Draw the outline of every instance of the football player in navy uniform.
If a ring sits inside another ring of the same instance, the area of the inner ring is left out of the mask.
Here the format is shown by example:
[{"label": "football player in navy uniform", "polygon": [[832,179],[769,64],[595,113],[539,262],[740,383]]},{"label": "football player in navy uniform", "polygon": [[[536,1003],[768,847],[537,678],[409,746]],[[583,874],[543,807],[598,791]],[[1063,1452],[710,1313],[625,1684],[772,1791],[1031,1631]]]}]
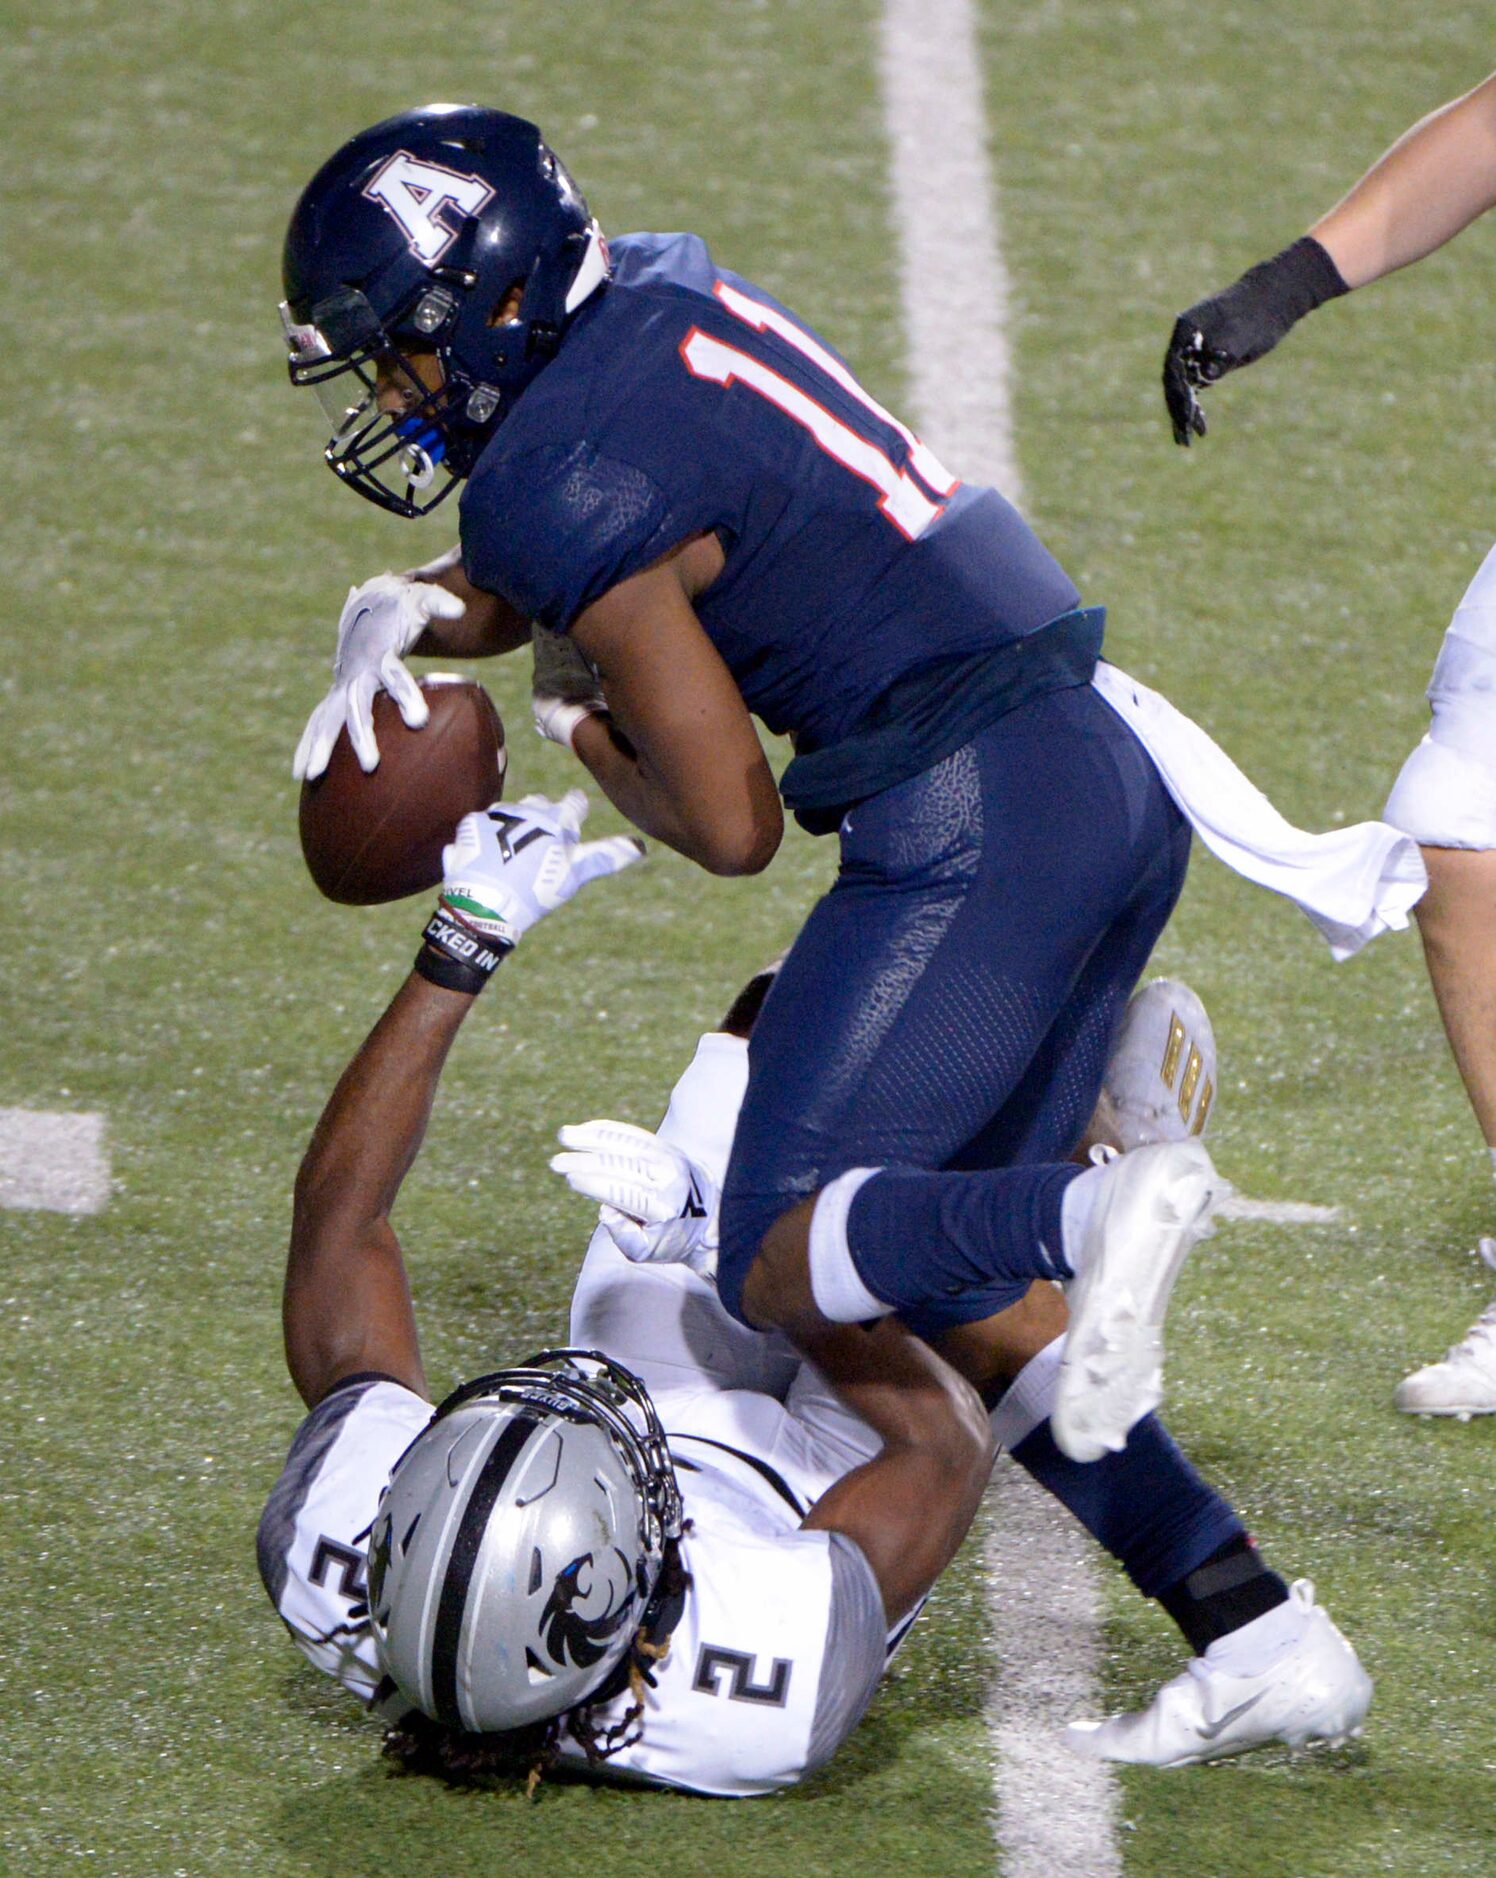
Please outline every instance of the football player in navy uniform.
[{"label": "football player in navy uniform", "polygon": [[[286,1360],[308,1411],[259,1522],[258,1555],[267,1592],[300,1648],[388,1724],[387,1751],[406,1767],[468,1781],[541,1769],[552,1760],[693,1791],[744,1797],[793,1784],[828,1758],[855,1725],[929,1586],[966,1528],[998,1443],[1063,1500],[1181,1626],[1195,1659],[1137,1715],[1071,1725],[1067,1741],[1083,1754],[1177,1765],[1280,1741],[1334,1740],[1360,1727],[1371,1689],[1354,1653],[1302,1582],[1290,1589],[1258,1559],[1232,1509],[1197,1475],[1151,1414],[1101,1463],[1064,1461],[1048,1428],[1064,1341],[1064,1301],[1044,1284],[997,1318],[953,1332],[946,1352],[994,1404],[989,1423],[972,1388],[896,1322],[827,1333],[814,1368],[784,1339],[751,1331],[723,1311],[712,1279],[718,1193],[748,1077],[746,1044],[772,979],[757,977],[699,1045],[657,1134],[606,1120],[565,1130],[556,1171],[605,1204],[572,1299],[571,1349],[471,1380],[432,1410],[392,1209],[422,1139],[448,1049],[474,1003],[430,928],[415,969],[338,1083],[299,1170],[285,1293]],[[461,904],[493,929],[499,955],[585,881],[638,858],[628,840],[580,843],[581,801],[506,804],[507,847],[488,816],[467,817],[449,849],[437,927]],[[1185,1134],[1177,1068],[1187,1060],[1215,1079],[1210,1024],[1186,988],[1160,980],[1134,999],[1107,1072],[1104,1129],[1115,1147]]]},{"label": "football player in navy uniform", "polygon": [[832,348],[763,290],[719,267],[694,235],[633,235],[607,245],[567,173],[531,123],[479,107],[431,106],[373,126],[335,152],[302,193],[285,240],[283,312],[294,380],[314,386],[333,416],[326,460],[360,494],[403,516],[428,512],[460,481],[461,557],[432,581],[467,603],[461,619],[355,594],[341,630],[335,688],[308,730],[297,768],[312,775],[344,716],[352,726],[403,650],[467,655],[563,635],[597,672],[600,700],[541,713],[635,826],[719,874],[763,869],[782,838],[782,807],[751,718],[795,740],[783,799],[812,830],[839,832],[843,866],[790,952],[754,1034],[750,1079],[721,1201],[722,1301],[746,1324],[784,1329],[811,1355],[832,1326],[892,1317],[931,1339],[1018,1302],[1036,1278],[1076,1281],[1052,1427],[1061,1449],[1078,1461],[1117,1451],[1160,1395],[1161,1320],[1179,1265],[1207,1221],[1217,1179],[1199,1142],[1162,1143],[1085,1170],[1068,1159],[1094,1107],[1112,1033],[1185,878],[1190,832],[1138,738],[1091,687],[1104,624],[1026,523],[994,490],[964,485],[862,387]]},{"label": "football player in navy uniform", "polygon": [[[1308,312],[1421,260],[1496,205],[1496,78],[1495,74],[1414,124],[1306,235],[1178,316],[1164,361],[1164,391],[1176,442],[1185,446],[1207,430],[1199,393],[1228,373],[1265,356]],[[1383,813],[1384,820],[1414,836],[1422,846],[1430,885],[1417,910],[1426,961],[1447,1035],[1496,1174],[1496,689],[1496,554],[1493,549],[1476,574],[1445,636],[1428,689],[1432,724],[1398,775]],[[1447,1356],[1403,1379],[1394,1398],[1404,1412],[1458,1417],[1496,1413],[1496,1307],[1494,1302]],[[1496,1266],[1496,1238],[1482,1237],[1479,1251]]]}]

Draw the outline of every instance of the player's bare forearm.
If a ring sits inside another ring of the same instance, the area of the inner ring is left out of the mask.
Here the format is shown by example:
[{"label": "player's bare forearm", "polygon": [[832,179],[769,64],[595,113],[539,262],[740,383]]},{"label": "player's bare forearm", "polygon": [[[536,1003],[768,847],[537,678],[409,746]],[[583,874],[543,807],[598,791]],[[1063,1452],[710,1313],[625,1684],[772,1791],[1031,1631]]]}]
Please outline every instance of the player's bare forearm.
[{"label": "player's bare forearm", "polygon": [[320,1118],[298,1173],[283,1303],[283,1322],[288,1369],[303,1399],[312,1406],[341,1376],[378,1369],[424,1394],[425,1385],[411,1300],[400,1248],[388,1218],[405,1175],[419,1150],[448,1050],[473,1000],[411,974],[341,1077]]},{"label": "player's bare forearm", "polygon": [[1496,78],[1496,73],[1473,90],[1438,109],[1408,130],[1337,205],[1310,230],[1332,258],[1348,286],[1359,287],[1418,260],[1438,248],[1496,204]]},{"label": "player's bare forearm", "polygon": [[459,558],[445,556],[428,569],[415,570],[415,578],[429,578],[464,600],[466,612],[457,620],[433,620],[411,650],[413,654],[426,657],[477,658],[510,652],[530,643],[531,625],[500,596],[477,586],[467,577]]},{"label": "player's bare forearm", "polygon": [[804,1524],[809,1528],[839,1531],[856,1541],[875,1573],[890,1624],[906,1614],[926,1594],[953,1557],[975,1516],[996,1454],[990,1424],[977,1394],[943,1360],[890,1317],[870,1327],[833,1326],[805,1341],[806,1352],[850,1408],[868,1422],[885,1443],[881,1453],[837,1482],[813,1507]]},{"label": "player's bare forearm", "polygon": [[[683,811],[675,793],[649,767],[611,718],[599,716],[582,720],[573,734],[572,748],[609,800],[643,833],[670,846],[712,873],[726,875],[760,872],[776,852],[784,825],[776,794],[767,815],[761,806],[744,842],[723,840],[715,829],[704,829],[699,817]],[[745,778],[745,794],[752,794]]]},{"label": "player's bare forearm", "polygon": [[637,825],[715,874],[752,874],[768,866],[783,835],[783,816],[773,778],[738,687],[697,617],[684,582],[693,548],[689,547],[616,586],[580,614],[571,636],[599,673],[613,722],[611,730],[596,719],[579,727],[573,746],[611,800]]}]

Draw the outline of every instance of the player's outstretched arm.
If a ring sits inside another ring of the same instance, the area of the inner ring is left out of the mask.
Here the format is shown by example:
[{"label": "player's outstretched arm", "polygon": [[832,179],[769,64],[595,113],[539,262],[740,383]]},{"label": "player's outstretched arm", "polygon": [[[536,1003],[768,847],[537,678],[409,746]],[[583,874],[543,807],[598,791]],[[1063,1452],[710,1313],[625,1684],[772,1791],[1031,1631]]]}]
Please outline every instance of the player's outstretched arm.
[{"label": "player's outstretched arm", "polygon": [[1496,203],[1496,79],[1495,75],[1414,125],[1309,233],[1272,258],[1257,264],[1231,286],[1195,304],[1177,318],[1162,367],[1164,395],[1176,443],[1186,446],[1207,430],[1198,390],[1270,351],[1299,319],[1328,300],[1416,261],[1441,246]]},{"label": "player's outstretched arm", "polygon": [[1409,129],[1310,232],[1331,257],[1349,288],[1365,285],[1432,253],[1496,204],[1496,77],[1495,73],[1474,90],[1442,106]]},{"label": "player's outstretched arm", "polygon": [[783,817],[774,780],[738,687],[697,618],[691,599],[698,543],[692,543],[615,587],[577,617],[571,636],[598,671],[610,716],[585,715],[569,732],[572,747],[613,803],[638,827],[718,875],[752,874],[768,866],[783,835]]},{"label": "player's outstretched arm", "polygon": [[375,1370],[424,1395],[426,1387],[409,1288],[399,1243],[389,1219],[399,1188],[421,1145],[447,1052],[473,1001],[472,996],[442,989],[412,973],[344,1072],[324,1109],[298,1173],[283,1302],[283,1325],[288,1369],[305,1403],[313,1407],[342,1377]]},{"label": "player's outstretched arm", "polygon": [[555,804],[536,796],[463,818],[444,856],[445,882],[412,973],[340,1079],[317,1125],[297,1177],[283,1304],[287,1368],[309,1408],[346,1376],[374,1370],[426,1393],[407,1276],[390,1216],[401,1185],[420,1148],[448,1050],[475,997],[525,932],[591,880],[619,871],[641,857],[641,844],[622,836],[584,844],[579,837],[587,802],[578,790]]},{"label": "player's outstretched arm", "polygon": [[882,1452],[835,1483],[812,1508],[804,1523],[809,1528],[842,1532],[857,1543],[873,1569],[890,1626],[915,1607],[954,1556],[979,1506],[996,1454],[990,1421],[977,1394],[950,1366],[891,1317],[870,1326],[837,1326],[804,1342],[805,1352],[844,1400],[884,1441]]}]

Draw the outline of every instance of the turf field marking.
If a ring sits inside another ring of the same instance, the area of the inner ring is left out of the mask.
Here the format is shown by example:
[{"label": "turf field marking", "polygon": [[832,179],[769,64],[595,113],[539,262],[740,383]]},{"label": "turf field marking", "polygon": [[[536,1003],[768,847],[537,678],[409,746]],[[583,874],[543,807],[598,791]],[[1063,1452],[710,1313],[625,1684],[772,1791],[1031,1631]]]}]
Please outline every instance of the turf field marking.
[{"label": "turf field marking", "polygon": [[1341,1220],[1341,1209],[1337,1207],[1286,1201],[1255,1200],[1239,1195],[1233,1195],[1221,1201],[1214,1209],[1218,1218],[1287,1225],[1298,1224],[1330,1224]]},{"label": "turf field marking", "polygon": [[[919,430],[956,473],[998,487],[1015,503],[1021,498],[1008,395],[1007,282],[1001,258],[975,20],[970,0],[883,0],[880,55],[911,399]],[[985,1564],[996,1665],[987,1711],[994,1753],[995,1826],[1004,1878],[1120,1878],[1117,1787],[1107,1766],[1069,1755],[1057,1738],[1064,1721],[1097,1711],[1099,1592],[1085,1534],[1027,1478],[1004,1464],[990,1488]]]},{"label": "turf field marking", "polygon": [[1065,1510],[1007,1458],[1000,1461],[987,1496],[988,1611],[996,1662],[986,1710],[995,1754],[996,1833],[1001,1850],[1003,1878],[1121,1878],[1123,1868],[1117,1844],[1118,1794],[1108,1767],[1071,1754],[1058,1739],[1065,1722],[1098,1713],[1099,1590],[1086,1536]]},{"label": "turf field marking", "polygon": [[897,230],[909,392],[919,427],[955,473],[994,485],[1016,501],[1019,489],[1009,398],[1009,351],[1005,327],[1009,285],[1001,257],[974,12],[969,0],[884,0],[879,64],[891,152],[890,185]]},{"label": "turf field marking", "polygon": [[0,1207],[84,1215],[100,1212],[109,1197],[110,1167],[102,1114],[91,1112],[64,1113],[0,1107]]}]

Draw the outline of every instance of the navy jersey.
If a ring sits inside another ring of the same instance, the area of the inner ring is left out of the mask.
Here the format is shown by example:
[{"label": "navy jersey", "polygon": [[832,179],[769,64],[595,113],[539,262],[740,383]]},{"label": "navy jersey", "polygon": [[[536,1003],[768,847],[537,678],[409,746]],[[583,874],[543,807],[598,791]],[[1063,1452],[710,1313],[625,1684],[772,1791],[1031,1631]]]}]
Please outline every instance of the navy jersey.
[{"label": "navy jersey", "polygon": [[1017,511],[993,490],[960,484],[907,429],[863,391],[837,353],[760,289],[717,267],[697,236],[637,234],[614,243],[615,278],[595,303],[582,309],[556,357],[525,391],[476,466],[461,499],[462,545],[467,573],[546,628],[565,632],[587,605],[685,539],[711,529],[724,546],[725,568],[695,608],[750,707],[774,733],[792,733],[802,753],[837,745],[866,723],[876,701],[921,667],[946,667],[1026,636],[1077,606],[1077,590]]}]

